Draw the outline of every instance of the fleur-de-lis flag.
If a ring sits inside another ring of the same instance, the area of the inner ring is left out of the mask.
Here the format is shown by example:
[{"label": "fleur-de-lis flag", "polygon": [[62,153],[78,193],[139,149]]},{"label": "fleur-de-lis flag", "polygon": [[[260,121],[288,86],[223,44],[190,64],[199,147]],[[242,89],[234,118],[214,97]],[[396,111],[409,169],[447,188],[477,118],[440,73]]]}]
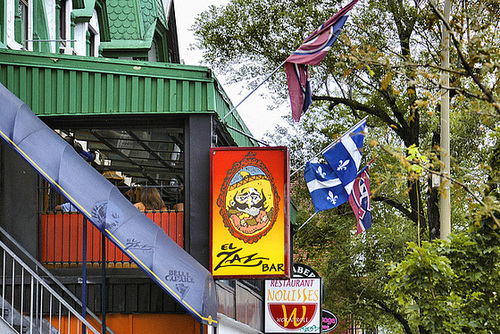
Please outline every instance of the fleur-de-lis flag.
[{"label": "fleur-de-lis flag", "polygon": [[322,211],[336,207],[348,201],[350,195],[353,189],[353,183],[357,176],[362,156],[362,148],[364,139],[366,123],[366,117],[338,140],[330,145],[321,152],[329,164],[324,164],[307,162],[304,175],[316,212]]},{"label": "fleur-de-lis flag", "polygon": [[310,192],[315,210],[317,212],[330,209],[338,206],[348,201],[349,196],[345,191],[345,189],[340,180],[335,173],[331,166],[327,164],[313,163],[308,162],[306,165],[304,175],[308,188]]},{"label": "fleur-de-lis flag", "polygon": [[352,128],[352,130],[344,134],[340,139],[329,146],[323,151],[323,156],[334,170],[337,176],[341,181],[345,188],[346,193],[350,194],[353,188],[353,183],[357,176],[362,156],[362,150],[364,138],[366,131],[366,118]]}]

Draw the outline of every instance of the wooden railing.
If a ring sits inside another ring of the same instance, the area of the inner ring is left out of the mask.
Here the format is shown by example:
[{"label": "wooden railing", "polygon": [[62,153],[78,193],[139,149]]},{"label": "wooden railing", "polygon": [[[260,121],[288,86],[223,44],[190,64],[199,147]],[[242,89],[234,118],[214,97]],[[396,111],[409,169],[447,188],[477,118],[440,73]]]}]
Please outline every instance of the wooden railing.
[{"label": "wooden railing", "polygon": [[[53,267],[64,267],[81,266],[83,262],[83,236],[84,216],[78,213],[43,213],[40,221],[41,261],[45,265]],[[160,212],[146,212],[148,217],[165,231],[179,246],[183,247],[183,212],[166,211]],[[102,260],[101,237],[101,232],[91,223],[87,221],[87,266],[99,265]],[[119,249],[110,241],[106,239],[106,262],[108,266],[127,267],[131,266],[131,260]]]}]

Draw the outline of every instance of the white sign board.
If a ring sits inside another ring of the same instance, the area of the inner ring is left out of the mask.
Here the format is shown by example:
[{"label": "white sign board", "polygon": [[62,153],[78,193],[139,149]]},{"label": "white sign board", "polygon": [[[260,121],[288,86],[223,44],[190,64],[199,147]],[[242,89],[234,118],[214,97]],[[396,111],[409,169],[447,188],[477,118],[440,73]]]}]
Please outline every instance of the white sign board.
[{"label": "white sign board", "polygon": [[289,280],[266,280],[265,295],[265,333],[321,333],[321,278],[293,278]]}]

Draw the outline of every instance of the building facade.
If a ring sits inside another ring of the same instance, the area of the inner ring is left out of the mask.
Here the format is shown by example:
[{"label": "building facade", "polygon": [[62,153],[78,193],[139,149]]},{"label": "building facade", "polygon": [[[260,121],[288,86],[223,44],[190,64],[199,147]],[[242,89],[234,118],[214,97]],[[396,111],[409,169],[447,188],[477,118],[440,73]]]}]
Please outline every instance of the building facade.
[{"label": "building facade", "polygon": [[[237,112],[225,117],[232,108],[232,103],[208,67],[180,65],[173,0],[0,0],[0,82],[27,105],[40,119],[74,147],[98,171],[116,185],[131,202],[140,202],[140,189],[152,188],[158,190],[164,203],[160,209],[147,210],[146,214],[199,263],[208,269],[209,249],[209,149],[218,146],[257,146]],[[0,145],[0,226],[6,234],[1,239],[18,244],[28,254],[19,257],[33,257],[102,320],[91,322],[100,333],[104,328],[111,333],[260,333],[263,328],[263,285],[261,281],[221,280],[216,282],[218,301],[218,327],[201,325],[116,247],[106,239],[77,212],[65,212],[57,207],[67,200],[9,147],[3,141]],[[11,296],[12,313],[26,314],[23,310],[14,310],[14,296],[19,289],[24,298],[24,282],[12,270]],[[51,315],[50,307],[40,314],[46,319]],[[13,318],[5,321],[9,327],[16,328]],[[78,303],[72,302],[75,309],[87,314]],[[17,328],[23,328],[23,320],[17,320]],[[41,146],[49,156],[52,148]],[[28,300],[21,298],[21,309]]]}]

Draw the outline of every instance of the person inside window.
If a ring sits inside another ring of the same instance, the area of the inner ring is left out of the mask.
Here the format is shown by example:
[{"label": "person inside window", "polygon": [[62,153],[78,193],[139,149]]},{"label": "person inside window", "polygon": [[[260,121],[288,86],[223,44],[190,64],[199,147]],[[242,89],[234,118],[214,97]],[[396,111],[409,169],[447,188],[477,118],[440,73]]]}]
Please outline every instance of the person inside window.
[{"label": "person inside window", "polygon": [[56,211],[69,212],[77,212],[77,208],[69,202],[65,202],[65,203],[58,205],[55,207]]},{"label": "person inside window", "polygon": [[166,210],[165,204],[160,195],[157,189],[153,187],[149,187],[145,188],[141,188],[140,197],[140,201],[134,204],[135,207],[142,211],[149,211],[154,210],[158,211],[162,210]]},{"label": "person inside window", "polygon": [[184,211],[184,202],[183,204],[184,198],[184,187],[183,185],[180,189],[179,194],[180,192],[180,202],[174,205],[173,208],[174,211]]}]

